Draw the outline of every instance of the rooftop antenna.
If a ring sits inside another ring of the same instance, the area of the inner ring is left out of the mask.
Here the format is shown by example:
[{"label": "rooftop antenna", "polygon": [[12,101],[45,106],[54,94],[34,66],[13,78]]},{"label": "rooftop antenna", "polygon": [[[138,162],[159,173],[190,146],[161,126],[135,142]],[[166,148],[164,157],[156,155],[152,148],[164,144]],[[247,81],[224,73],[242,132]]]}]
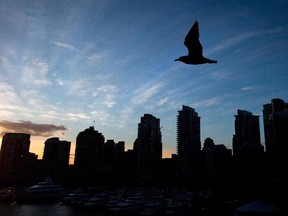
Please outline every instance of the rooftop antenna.
[{"label": "rooftop antenna", "polygon": [[95,119],[93,122],[93,129],[95,125]]}]

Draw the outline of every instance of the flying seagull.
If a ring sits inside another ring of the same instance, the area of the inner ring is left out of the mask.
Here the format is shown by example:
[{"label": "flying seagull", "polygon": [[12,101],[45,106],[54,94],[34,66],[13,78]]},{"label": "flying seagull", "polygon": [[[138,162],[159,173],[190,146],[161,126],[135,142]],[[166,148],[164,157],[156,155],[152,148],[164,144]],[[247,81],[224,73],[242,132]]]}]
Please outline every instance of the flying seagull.
[{"label": "flying seagull", "polygon": [[193,64],[193,65],[209,63],[217,63],[217,61],[216,60],[212,60],[204,57],[202,51],[202,46],[199,40],[199,28],[198,21],[195,21],[193,25],[188,33],[185,38],[184,44],[188,49],[188,55],[179,57],[178,59],[175,59],[175,61],[180,61],[187,64]]}]

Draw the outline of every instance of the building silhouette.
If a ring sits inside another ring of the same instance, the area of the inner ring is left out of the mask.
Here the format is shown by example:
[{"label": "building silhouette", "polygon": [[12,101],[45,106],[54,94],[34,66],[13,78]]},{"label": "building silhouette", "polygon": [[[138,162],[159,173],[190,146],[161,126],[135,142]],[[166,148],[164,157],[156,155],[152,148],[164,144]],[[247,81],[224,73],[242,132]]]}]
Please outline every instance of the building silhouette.
[{"label": "building silhouette", "polygon": [[232,152],[231,150],[226,148],[226,146],[222,144],[217,144],[217,146],[211,138],[206,138],[203,145],[202,152],[203,165],[201,170],[202,178],[210,180],[219,182],[220,181],[224,181],[230,178],[232,173],[233,166],[232,165]]},{"label": "building silhouette", "polygon": [[44,144],[44,150],[43,157],[43,161],[48,162],[55,166],[64,167],[69,165],[69,160],[70,152],[71,142],[67,141],[60,141],[58,137],[54,137],[47,139]]},{"label": "building silhouette", "polygon": [[26,179],[24,172],[25,172],[25,167],[30,163],[37,161],[37,155],[29,152],[30,144],[30,134],[20,133],[6,133],[2,139],[2,144],[0,154],[0,185],[11,184],[19,184],[23,183]]},{"label": "building silhouette", "polygon": [[288,149],[288,104],[281,99],[277,98],[271,100],[271,103],[265,104],[263,106],[263,116],[265,139],[265,143],[266,151],[270,166],[270,172],[272,177],[281,179],[286,178],[288,173],[287,169],[288,159],[287,155]]},{"label": "building silhouette", "polygon": [[178,111],[177,122],[177,142],[178,164],[178,171],[180,179],[188,179],[195,178],[199,175],[200,155],[201,148],[200,133],[200,118],[193,108],[183,105],[182,110]]},{"label": "building silhouette", "polygon": [[250,112],[243,110],[237,109],[237,115],[235,115],[235,119],[234,123],[235,127],[235,134],[233,137],[233,154],[236,165],[237,170],[239,177],[249,177],[256,174],[258,172],[263,171],[264,150],[264,146],[261,145],[260,136],[259,115],[254,115]]},{"label": "building silhouette", "polygon": [[0,154],[0,165],[1,167],[5,167],[7,169],[16,167],[23,163],[29,157],[30,139],[30,134],[18,133],[7,133],[3,136],[2,140],[2,144]]},{"label": "building silhouette", "polygon": [[96,167],[101,161],[101,160],[103,153],[103,147],[105,140],[104,136],[96,130],[91,126],[78,134],[76,140],[75,156],[75,160],[74,164],[76,169],[81,170],[90,170]]},{"label": "building silhouette", "polygon": [[145,114],[141,117],[141,121],[138,125],[138,134],[137,139],[134,144],[134,149],[136,153],[137,167],[137,172],[140,178],[144,178],[145,179],[150,177],[155,176],[158,167],[159,167],[162,157],[162,139],[160,127],[160,119],[157,118],[150,114]]},{"label": "building silhouette", "polygon": [[237,111],[237,115],[235,115],[235,122],[234,120],[235,128],[235,133],[233,141],[233,155],[237,155],[239,151],[241,151],[243,148],[255,146],[260,146],[261,144],[260,137],[259,116],[254,115],[250,112],[243,110],[238,109]]},{"label": "building silhouette", "polygon": [[115,163],[119,162],[123,162],[124,158],[125,148],[125,142],[123,141],[119,141],[119,142],[115,144],[114,155],[114,159]]},{"label": "building silhouette", "polygon": [[103,152],[103,157],[101,161],[104,165],[113,164],[114,160],[115,148],[115,141],[111,139],[109,139],[109,141],[108,139],[104,145]]}]

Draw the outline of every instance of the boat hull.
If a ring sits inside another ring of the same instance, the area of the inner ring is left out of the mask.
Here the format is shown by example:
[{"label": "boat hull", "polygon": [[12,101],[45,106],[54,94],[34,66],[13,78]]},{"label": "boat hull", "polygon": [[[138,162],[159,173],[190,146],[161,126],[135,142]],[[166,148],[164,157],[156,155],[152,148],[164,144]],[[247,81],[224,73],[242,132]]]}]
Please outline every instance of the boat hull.
[{"label": "boat hull", "polygon": [[16,197],[16,201],[19,203],[34,203],[53,202],[57,202],[62,198],[63,198],[65,194],[64,191],[50,192],[46,192],[36,193],[36,192],[20,191]]}]

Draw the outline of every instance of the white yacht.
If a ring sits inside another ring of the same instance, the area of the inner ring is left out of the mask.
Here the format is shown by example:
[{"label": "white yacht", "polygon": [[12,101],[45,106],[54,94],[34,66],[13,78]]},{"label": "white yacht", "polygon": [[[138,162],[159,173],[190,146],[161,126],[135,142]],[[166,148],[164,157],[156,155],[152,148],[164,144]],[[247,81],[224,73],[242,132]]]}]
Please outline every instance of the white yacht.
[{"label": "white yacht", "polygon": [[17,197],[17,201],[21,203],[24,202],[33,202],[52,201],[56,201],[65,195],[65,193],[64,189],[61,185],[55,184],[53,182],[50,178],[46,178],[46,180],[37,184],[36,184],[24,189],[25,190],[20,191]]}]

